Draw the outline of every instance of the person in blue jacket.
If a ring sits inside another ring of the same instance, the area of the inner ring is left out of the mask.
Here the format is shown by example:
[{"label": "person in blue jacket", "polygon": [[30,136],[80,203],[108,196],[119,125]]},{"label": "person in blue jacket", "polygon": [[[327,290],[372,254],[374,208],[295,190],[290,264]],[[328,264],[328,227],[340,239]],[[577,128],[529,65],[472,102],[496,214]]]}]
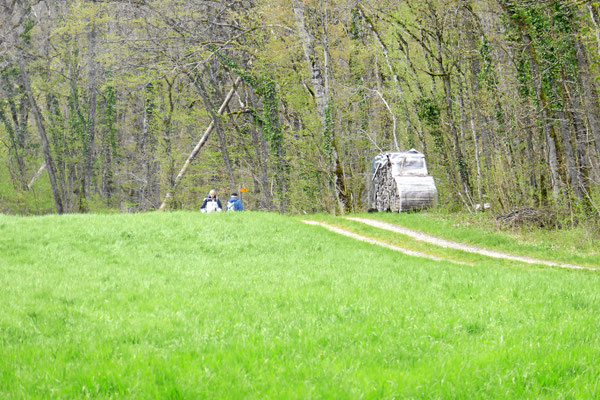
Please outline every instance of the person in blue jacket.
[{"label": "person in blue jacket", "polygon": [[229,211],[243,211],[243,206],[242,201],[238,199],[237,194],[238,193],[232,193],[230,198],[226,205],[226,210]]}]

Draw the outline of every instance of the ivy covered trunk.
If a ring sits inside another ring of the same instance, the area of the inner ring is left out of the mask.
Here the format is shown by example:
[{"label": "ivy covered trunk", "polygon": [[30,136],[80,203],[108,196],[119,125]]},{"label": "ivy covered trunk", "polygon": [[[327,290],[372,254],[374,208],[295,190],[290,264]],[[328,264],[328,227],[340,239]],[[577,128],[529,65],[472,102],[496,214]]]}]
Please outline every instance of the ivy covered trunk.
[{"label": "ivy covered trunk", "polygon": [[325,66],[323,67],[315,51],[315,41],[312,33],[308,30],[308,26],[305,17],[305,6],[303,0],[293,0],[293,9],[295,16],[298,33],[304,52],[305,59],[307,63],[310,74],[313,91],[316,104],[316,110],[320,119],[323,138],[323,146],[329,159],[329,179],[331,180],[332,188],[338,208],[342,214],[345,212],[347,200],[345,180],[335,140],[335,133],[333,119],[333,102],[329,95],[327,76],[327,59],[328,61],[326,33],[325,33],[323,49]]},{"label": "ivy covered trunk", "polygon": [[18,62],[20,70],[23,87],[24,87],[32,110],[35,118],[36,123],[42,144],[44,157],[54,199],[56,209],[58,214],[62,214],[64,210],[62,200],[60,195],[56,177],[54,162],[50,151],[50,147],[43,119],[41,112],[33,95],[29,76],[22,55],[18,56]]}]

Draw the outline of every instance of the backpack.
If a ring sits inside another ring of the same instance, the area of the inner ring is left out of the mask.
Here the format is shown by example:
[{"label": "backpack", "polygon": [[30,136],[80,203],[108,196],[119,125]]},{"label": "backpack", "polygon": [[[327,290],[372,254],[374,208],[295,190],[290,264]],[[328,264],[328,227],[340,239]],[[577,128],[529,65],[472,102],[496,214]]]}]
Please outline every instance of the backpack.
[{"label": "backpack", "polygon": [[226,206],[226,211],[235,211],[235,202],[228,202]]}]

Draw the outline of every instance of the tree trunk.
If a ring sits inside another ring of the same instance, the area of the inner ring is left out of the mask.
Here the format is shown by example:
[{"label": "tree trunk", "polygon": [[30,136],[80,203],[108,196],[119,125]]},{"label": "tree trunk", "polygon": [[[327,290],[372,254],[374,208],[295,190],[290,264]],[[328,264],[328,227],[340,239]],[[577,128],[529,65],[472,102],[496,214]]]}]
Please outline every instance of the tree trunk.
[{"label": "tree trunk", "polygon": [[[24,190],[28,188],[25,178],[25,168],[24,161],[22,155],[22,149],[20,145],[19,147],[18,139],[16,135],[16,130],[8,119],[7,119],[3,109],[0,109],[0,119],[4,124],[10,140],[9,150],[13,150],[12,151],[14,155],[14,159],[17,165],[18,176],[13,182],[16,190]],[[11,163],[9,158],[9,167]],[[19,182],[17,185],[17,181]]]},{"label": "tree trunk", "polygon": [[451,137],[453,142],[454,154],[459,173],[459,177],[463,188],[466,194],[470,197],[471,190],[468,173],[468,168],[466,160],[463,156],[457,126],[453,115],[452,98],[452,92],[450,72],[446,70],[443,62],[441,38],[441,33],[438,33],[437,37],[438,43],[438,65],[442,76],[445,98],[446,112],[451,132]]},{"label": "tree trunk", "polygon": [[527,182],[531,189],[533,193],[532,201],[534,206],[541,206],[540,189],[538,186],[537,177],[537,169],[538,169],[536,160],[537,154],[534,149],[533,140],[534,142],[534,133],[532,129],[528,113],[525,114],[526,136],[526,152],[528,160],[528,165],[529,169],[528,174],[529,178]]},{"label": "tree trunk", "polygon": [[[276,84],[273,76],[270,75],[265,78],[263,96],[263,114],[264,120],[270,130],[268,134],[271,150],[275,158],[275,174],[276,190],[279,203],[279,213],[286,213],[288,205],[288,165],[285,157],[284,140],[280,122],[279,105]],[[266,126],[263,128],[263,132]]]},{"label": "tree trunk", "polygon": [[102,146],[103,161],[102,170],[102,195],[106,201],[107,207],[110,207],[115,189],[118,186],[115,181],[116,173],[114,164],[117,156],[116,129],[116,112],[114,106],[116,103],[116,97],[114,88],[109,85],[105,91],[105,100],[102,104],[102,116],[103,125],[101,142]]},{"label": "tree trunk", "polygon": [[207,110],[212,118],[219,142],[219,146],[229,181],[230,188],[230,192],[236,192],[237,187],[234,174],[229,155],[224,131],[222,126],[222,122],[220,116],[223,113],[215,113],[213,104],[202,82],[200,81],[201,77],[194,77],[194,83],[203,100]]},{"label": "tree trunk", "polygon": [[96,54],[96,42],[97,32],[95,24],[93,22],[88,37],[88,52],[89,62],[88,85],[88,112],[87,135],[84,146],[86,152],[85,157],[85,168],[84,172],[85,192],[85,199],[89,202],[90,196],[90,190],[93,171],[95,134],[96,122],[96,102],[97,80],[97,64],[95,60]]},{"label": "tree trunk", "polygon": [[56,208],[58,214],[63,214],[63,207],[56,180],[54,163],[50,151],[49,144],[45,129],[43,122],[43,118],[33,95],[30,84],[29,76],[24,63],[22,54],[17,55],[22,81],[24,87],[34,115],[39,134],[42,142],[44,157],[47,168]]},{"label": "tree trunk", "polygon": [[169,190],[173,188],[175,179],[175,160],[173,156],[172,145],[172,118],[174,110],[173,95],[173,87],[175,80],[173,82],[169,82],[167,78],[164,78],[168,86],[168,96],[169,106],[167,114],[164,123],[164,133],[165,153],[167,160],[168,164],[167,171],[167,178]]},{"label": "tree trunk", "polygon": [[[15,185],[15,189],[27,190],[26,175],[26,168],[23,156],[25,148],[25,137],[27,121],[27,113],[26,102],[21,100],[18,108],[14,101],[17,95],[13,89],[14,84],[11,80],[8,75],[3,73],[2,76],[3,83],[2,87],[6,92],[6,101],[8,104],[10,112],[10,118],[5,114],[4,105],[0,106],[0,119],[3,123],[9,136],[10,142],[9,151],[12,150],[17,166],[19,185]],[[21,95],[24,92],[23,85],[19,83],[18,88]]]},{"label": "tree trunk", "polygon": [[587,145],[587,130],[584,121],[585,117],[585,113],[582,109],[580,94],[583,98],[583,94],[575,88],[572,90],[568,90],[569,86],[565,84],[565,92],[567,96],[566,105],[574,130],[574,146],[576,166],[578,177],[578,191],[581,196],[580,198],[590,207],[589,200],[584,194],[584,192],[589,192],[589,174],[590,164],[589,160],[591,147]]},{"label": "tree trunk", "polygon": [[557,114],[560,124],[562,142],[565,158],[566,156],[567,172],[568,182],[572,193],[579,199],[581,199],[582,195],[580,186],[579,173],[575,156],[575,153],[573,149],[572,137],[564,111],[562,110],[557,110]]},{"label": "tree trunk", "polygon": [[556,134],[550,123],[550,118],[548,110],[547,98],[542,83],[542,78],[539,69],[536,53],[528,33],[524,32],[521,27],[521,36],[528,53],[532,75],[536,92],[536,98],[542,121],[541,122],[547,146],[547,158],[550,169],[553,194],[555,201],[559,200],[561,184],[560,179],[556,144],[555,140]]},{"label": "tree trunk", "polygon": [[144,210],[150,208],[157,208],[160,202],[159,163],[155,156],[157,144],[157,140],[155,130],[156,108],[154,96],[155,96],[155,83],[148,83],[145,88],[144,103],[144,113],[142,123],[142,132],[140,140],[139,147],[142,157],[142,166],[144,174],[144,185],[139,191],[139,207]]},{"label": "tree trunk", "polygon": [[[250,129],[255,148],[257,159],[259,160],[260,170],[260,178],[261,194],[259,202],[262,209],[271,210],[273,207],[272,199],[270,193],[269,187],[268,166],[268,158],[269,152],[266,140],[265,140],[264,135],[259,135],[256,128],[258,124],[255,117],[255,122]],[[254,94],[251,90],[249,93],[250,100],[254,109],[258,109],[258,102]]]},{"label": "tree trunk", "polygon": [[[305,17],[305,13],[304,2],[301,0],[293,0],[292,5],[296,20],[297,31],[303,46],[304,54],[309,69],[316,105],[316,109],[321,121],[321,127],[323,134],[325,149],[329,154],[329,177],[338,207],[342,215],[345,211],[345,205],[343,199],[346,195],[346,191],[344,179],[340,174],[344,172],[340,166],[340,160],[336,149],[333,125],[332,106],[327,89],[323,70],[316,55],[313,35],[308,32]],[[323,51],[327,52],[327,48]]]},{"label": "tree trunk", "polygon": [[585,50],[580,40],[574,36],[574,41],[579,71],[578,78],[580,91],[584,104],[584,111],[587,119],[592,141],[595,143],[596,158],[600,163],[600,105],[596,88],[596,84],[590,72],[590,67]]},{"label": "tree trunk", "polygon": [[[387,47],[383,41],[373,21],[366,13],[363,6],[357,1],[357,7],[362,17],[368,24],[377,42],[381,48],[389,71],[393,78],[395,93],[400,97],[403,107],[404,115],[405,113],[406,122],[410,122],[410,120],[407,106],[404,99],[401,86],[400,87],[398,76],[389,58],[389,52]],[[391,114],[392,115],[394,127],[393,132],[393,142],[396,151],[400,151],[396,130],[396,118],[392,110],[388,105],[381,92],[377,92],[386,105],[386,107]]]}]

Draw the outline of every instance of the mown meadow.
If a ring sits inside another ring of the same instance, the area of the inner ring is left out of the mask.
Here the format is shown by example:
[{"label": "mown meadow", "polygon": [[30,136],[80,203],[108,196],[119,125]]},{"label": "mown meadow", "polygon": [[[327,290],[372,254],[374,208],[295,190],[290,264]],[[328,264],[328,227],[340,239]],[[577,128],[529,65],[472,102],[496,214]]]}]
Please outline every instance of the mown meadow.
[{"label": "mown meadow", "polygon": [[[600,398],[600,272],[541,267],[429,248],[451,259],[468,261],[471,265],[411,257],[329,232],[321,227],[304,225],[299,218],[266,213],[204,214],[193,212],[152,213],[140,214],[39,216],[35,217],[0,216],[0,398],[140,398],[196,399],[201,398],[351,398]],[[455,222],[417,215],[399,216],[387,214],[378,217],[442,235],[459,235],[490,248],[521,251],[527,255],[562,260],[571,254],[587,265],[598,265],[598,248],[595,244],[576,249],[560,243],[525,241],[516,236],[482,231]],[[337,222],[368,235],[402,243],[402,237],[356,226],[338,218]]]}]

